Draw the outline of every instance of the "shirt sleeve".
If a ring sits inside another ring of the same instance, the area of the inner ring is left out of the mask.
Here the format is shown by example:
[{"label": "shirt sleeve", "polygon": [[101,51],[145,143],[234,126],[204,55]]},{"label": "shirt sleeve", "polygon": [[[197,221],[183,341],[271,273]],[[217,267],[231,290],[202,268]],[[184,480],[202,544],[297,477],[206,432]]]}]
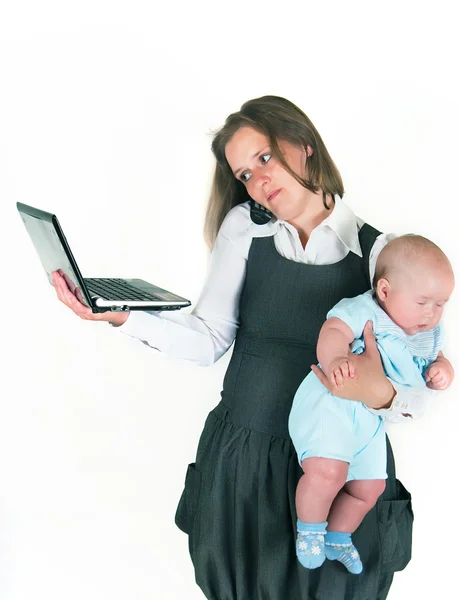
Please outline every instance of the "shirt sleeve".
[{"label": "shirt sleeve", "polygon": [[392,404],[391,408],[377,410],[366,407],[372,412],[383,418],[386,422],[399,423],[409,420],[416,419],[424,415],[429,409],[435,401],[439,392],[426,387],[420,388],[411,387],[396,383],[390,380],[397,393]]},{"label": "shirt sleeve", "polygon": [[327,313],[327,319],[333,317],[338,318],[347,324],[352,329],[355,339],[361,338],[363,334],[363,330],[367,321],[374,319],[374,312],[371,305],[373,301],[366,293],[355,297],[342,299]]},{"label": "shirt sleeve", "polygon": [[228,350],[234,340],[239,324],[239,301],[245,278],[248,250],[250,245],[247,209],[241,205],[231,210],[221,227],[211,254],[207,277],[201,294],[191,313],[179,312],[168,312],[132,311],[125,323],[117,329],[172,357],[187,360],[204,366],[213,364]]}]

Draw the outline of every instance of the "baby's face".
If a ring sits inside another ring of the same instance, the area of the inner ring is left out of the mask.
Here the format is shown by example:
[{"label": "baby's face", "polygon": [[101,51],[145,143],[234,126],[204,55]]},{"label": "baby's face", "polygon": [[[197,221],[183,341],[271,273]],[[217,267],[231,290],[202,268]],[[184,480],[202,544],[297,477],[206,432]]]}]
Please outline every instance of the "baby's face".
[{"label": "baby's face", "polygon": [[442,316],[444,306],[448,300],[454,288],[454,276],[448,267],[439,266],[435,269],[420,267],[403,277],[397,278],[389,288],[383,306],[389,316],[408,335],[414,335],[422,331],[433,329],[439,322]]}]

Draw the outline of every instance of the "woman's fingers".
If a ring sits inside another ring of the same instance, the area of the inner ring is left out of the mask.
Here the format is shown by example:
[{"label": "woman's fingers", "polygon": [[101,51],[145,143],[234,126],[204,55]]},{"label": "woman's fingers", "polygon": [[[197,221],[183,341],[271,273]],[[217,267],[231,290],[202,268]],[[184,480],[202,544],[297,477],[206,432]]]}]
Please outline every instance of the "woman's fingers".
[{"label": "woman's fingers", "polygon": [[76,287],[74,292],[76,297],[80,303],[86,306],[86,301],[82,293],[81,288],[77,287]]},{"label": "woman's fingers", "polygon": [[365,351],[369,354],[376,352],[378,352],[375,338],[373,330],[373,322],[368,320],[364,328],[363,334],[365,346]]},{"label": "woman's fingers", "polygon": [[331,387],[330,383],[328,379],[321,369],[316,365],[311,365],[311,369],[325,387],[330,391],[331,391]]},{"label": "woman's fingers", "polygon": [[64,284],[63,286],[63,281],[61,276],[56,272],[55,271],[52,275],[52,279],[55,290],[59,300],[64,303],[66,303],[65,298],[66,293],[68,292],[68,287]]},{"label": "woman's fingers", "polygon": [[[67,283],[63,276],[57,272],[53,272],[52,277],[53,283],[59,300],[68,307],[76,314],[82,318],[90,318],[94,321],[98,318],[93,314],[91,309],[83,304],[72,292],[69,288]],[[77,289],[76,292],[82,298],[81,291]]]}]

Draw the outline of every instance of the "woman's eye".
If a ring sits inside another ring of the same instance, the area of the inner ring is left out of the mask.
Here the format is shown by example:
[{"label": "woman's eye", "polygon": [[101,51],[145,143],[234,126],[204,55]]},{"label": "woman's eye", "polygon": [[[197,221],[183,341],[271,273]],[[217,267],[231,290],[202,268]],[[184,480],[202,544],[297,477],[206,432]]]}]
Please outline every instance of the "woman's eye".
[{"label": "woman's eye", "polygon": [[[262,164],[266,164],[271,158],[272,157],[271,153],[266,153],[260,156],[260,160]],[[251,173],[247,172],[245,172],[240,176],[240,180],[245,183],[248,182],[251,177]]]}]

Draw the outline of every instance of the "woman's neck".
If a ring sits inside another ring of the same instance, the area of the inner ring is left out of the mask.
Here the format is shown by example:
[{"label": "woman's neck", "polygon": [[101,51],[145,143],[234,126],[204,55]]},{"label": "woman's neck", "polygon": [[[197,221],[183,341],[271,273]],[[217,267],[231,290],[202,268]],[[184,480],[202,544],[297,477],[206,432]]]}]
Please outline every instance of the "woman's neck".
[{"label": "woman's neck", "polygon": [[311,192],[308,200],[306,209],[297,217],[289,221],[287,221],[297,229],[303,248],[305,248],[311,234],[314,229],[324,220],[330,215],[334,208],[335,203],[333,197],[327,194],[326,201],[330,208],[328,209],[324,206],[322,192],[320,191],[317,193]]}]

